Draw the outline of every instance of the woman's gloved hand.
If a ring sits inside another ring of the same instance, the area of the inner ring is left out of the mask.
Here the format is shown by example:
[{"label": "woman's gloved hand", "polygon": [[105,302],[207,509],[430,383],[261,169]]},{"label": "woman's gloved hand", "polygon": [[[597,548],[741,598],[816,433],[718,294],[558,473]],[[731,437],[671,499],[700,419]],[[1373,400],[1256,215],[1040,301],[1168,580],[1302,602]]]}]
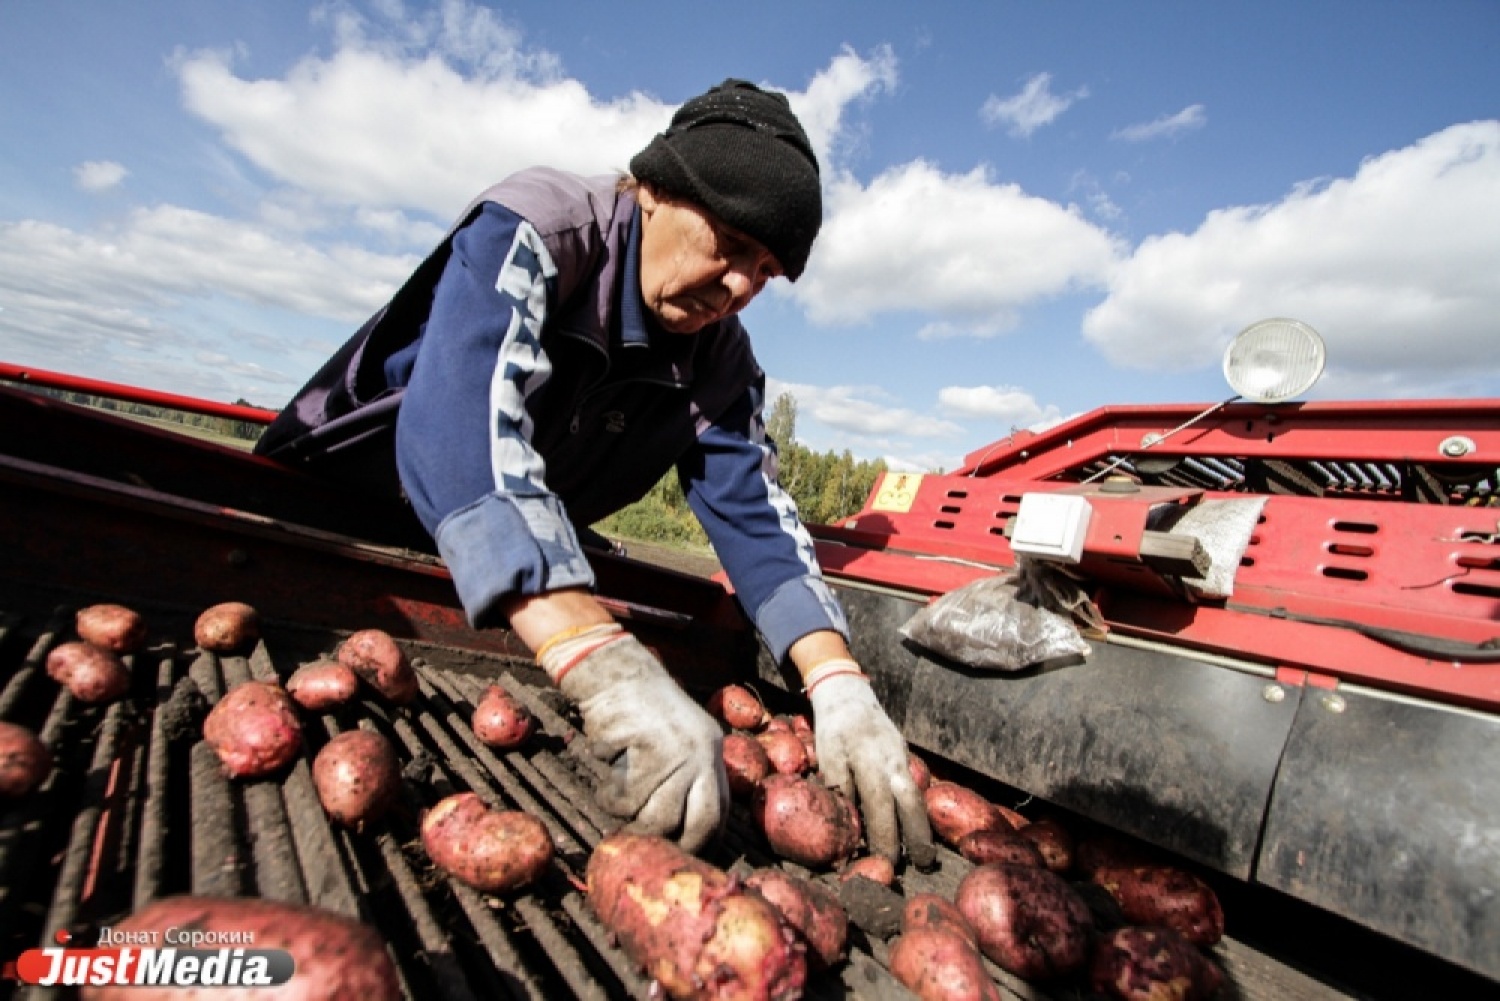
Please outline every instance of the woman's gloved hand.
[{"label": "woman's gloved hand", "polygon": [[877,699],[867,678],[853,661],[837,661],[819,665],[806,678],[805,689],[812,706],[819,769],[826,783],[854,799],[861,814],[871,852],[898,861],[903,840],[909,857],[917,867],[929,867],[936,858],[924,801],[911,775],[906,742]]},{"label": "woman's gloved hand", "polygon": [[685,851],[696,852],[717,835],[726,819],[730,798],[722,753],[722,732],[717,722],[682,690],[655,656],[633,636],[613,625],[538,653],[543,666],[580,710],[591,753],[612,766],[612,781],[598,792],[600,804],[610,813],[630,820],[629,828],[640,833],[668,835],[680,830],[679,842]]}]

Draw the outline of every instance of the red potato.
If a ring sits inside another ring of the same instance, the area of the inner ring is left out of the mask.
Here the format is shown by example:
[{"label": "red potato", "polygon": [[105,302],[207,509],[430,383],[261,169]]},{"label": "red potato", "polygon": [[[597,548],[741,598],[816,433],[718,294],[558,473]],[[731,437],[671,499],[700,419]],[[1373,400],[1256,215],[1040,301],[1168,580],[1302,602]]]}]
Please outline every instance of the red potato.
[{"label": "red potato", "polygon": [[338,660],[353,671],[363,681],[392,703],[406,705],[414,701],[419,690],[419,683],[406,655],[389,634],[380,629],[365,629],[352,634],[341,646],[338,653]]},{"label": "red potato", "polygon": [[214,605],[202,612],[195,623],[194,634],[195,641],[200,649],[216,653],[231,653],[241,651],[250,646],[259,638],[260,624],[258,611],[248,603],[230,601]]},{"label": "red potato", "polygon": [[394,748],[386,738],[372,731],[355,729],[338,734],[322,747],[314,758],[312,773],[319,799],[327,813],[340,824],[356,830],[379,819],[395,804],[401,788],[401,767]]},{"label": "red potato", "polygon": [[769,718],[765,723],[763,728],[764,732],[793,732],[791,720],[790,716],[780,715]]},{"label": "red potato", "polygon": [[114,701],[127,693],[131,682],[130,672],[114,653],[87,642],[76,641],[60,644],[49,652],[46,663],[47,674],[67,688],[74,698],[89,704],[102,704]]},{"label": "red potato", "polygon": [[809,961],[814,968],[826,969],[835,965],[844,958],[848,932],[848,916],[839,900],[823,886],[777,868],[768,867],[757,870],[744,882],[772,904],[792,928],[799,932],[808,948]]},{"label": "red potato", "polygon": [[292,698],[278,685],[252,680],[237,684],[214,706],[204,721],[203,738],[217,752],[226,775],[232,778],[256,778],[276,773],[296,757],[302,747],[302,730]]},{"label": "red potato", "polygon": [[947,929],[959,934],[977,949],[977,940],[973,928],[954,903],[938,894],[929,892],[916,894],[907,900],[901,919],[902,931],[910,931],[914,929],[935,927]]},{"label": "red potato", "polygon": [[729,729],[758,730],[769,719],[769,715],[757,695],[747,687],[732,683],[717,690],[708,699],[707,711]]},{"label": "red potato", "polygon": [[821,868],[836,865],[854,854],[863,835],[859,817],[852,803],[840,793],[826,786],[818,779],[779,774],[773,774],[765,779],[754,793],[753,814],[774,851],[779,855],[810,868]]},{"label": "red potato", "polygon": [[906,930],[891,947],[888,965],[893,976],[922,1001],[1002,1001],[999,989],[984,967],[978,950],[960,934],[946,927],[928,926]]},{"label": "red potato", "polygon": [[1002,968],[1028,981],[1064,976],[1082,967],[1089,957],[1088,948],[1092,932],[1092,917],[1083,899],[1062,878],[1041,867],[994,863],[975,868],[961,880],[954,901],[975,932],[981,951]]},{"label": "red potato", "polygon": [[299,667],[286,682],[286,688],[292,699],[305,709],[316,712],[332,709],[345,704],[353,699],[358,689],[358,678],[350,668],[335,661],[323,659]]},{"label": "red potato", "polygon": [[510,750],[520,747],[529,739],[536,729],[536,721],[529,709],[502,686],[493,683],[487,687],[474,711],[471,723],[475,735],[488,746],[502,750]]},{"label": "red potato", "polygon": [[959,840],[957,848],[962,856],[977,865],[999,862],[1040,867],[1045,867],[1045,859],[1036,845],[1015,831],[977,830],[969,833]]},{"label": "red potato", "polygon": [[522,811],[490,809],[473,791],[451,795],[438,802],[424,817],[421,824],[421,837],[429,858],[440,868],[472,887],[491,894],[507,893],[531,884],[545,872],[553,859],[553,845],[546,828],[540,819]]},{"label": "red potato", "polygon": [[116,604],[97,604],[77,610],[75,617],[75,629],[80,639],[116,654],[124,654],[136,651],[144,645],[147,635],[146,621],[139,613],[125,606]]},{"label": "red potato", "polygon": [[400,979],[381,935],[371,926],[322,908],[276,902],[264,899],[175,896],[154,901],[112,926],[116,932],[154,932],[159,939],[171,929],[239,936],[238,940],[249,939],[255,949],[284,949],[290,953],[295,967],[290,980],[280,987],[215,987],[201,993],[168,984],[157,986],[86,986],[79,989],[80,1001],[179,1001],[196,996],[212,997],[215,1001],[311,1001],[402,1001]]},{"label": "red potato", "polygon": [[730,791],[735,798],[746,799],[753,795],[755,789],[773,770],[770,760],[759,741],[747,734],[732,732],[723,737],[722,752]]},{"label": "red potato", "polygon": [[1089,973],[1090,985],[1098,994],[1121,1001],[1205,1001],[1219,991],[1224,976],[1216,964],[1185,938],[1168,928],[1122,927],[1102,938],[1095,946]]},{"label": "red potato", "polygon": [[1098,833],[1085,836],[1076,845],[1074,861],[1077,871],[1090,879],[1098,869],[1158,864],[1158,856],[1152,849],[1142,844],[1108,833]]},{"label": "red potato", "polygon": [[925,804],[933,831],[944,840],[955,846],[963,836],[977,830],[1013,830],[1012,826],[987,799],[972,790],[949,781],[937,781],[930,784],[924,794]]},{"label": "red potato", "polygon": [[797,735],[789,730],[765,731],[756,736],[773,768],[777,773],[785,775],[799,775],[809,770],[809,762],[805,745]]},{"label": "red potato", "polygon": [[851,862],[840,872],[840,879],[845,880],[856,877],[869,879],[889,888],[895,881],[895,867],[891,860],[879,855],[864,857]]},{"label": "red potato", "polygon": [[1209,947],[1218,942],[1224,934],[1224,916],[1220,902],[1211,887],[1193,874],[1169,866],[1147,865],[1099,868],[1094,873],[1091,880],[1105,888],[1117,902],[1126,921],[1138,925],[1156,925],[1171,928],[1195,945]]},{"label": "red potato", "polygon": [[1047,868],[1053,872],[1064,873],[1072,869],[1074,857],[1074,842],[1071,834],[1062,824],[1050,819],[1040,819],[1017,829],[1017,834],[1035,844],[1039,851]]},{"label": "red potato", "polygon": [[908,751],[908,758],[909,769],[913,780],[919,791],[925,793],[932,783],[932,775],[929,767],[925,761],[914,753]]},{"label": "red potato", "polygon": [[616,833],[599,842],[590,857],[586,873],[589,906],[615,936],[626,953],[674,999],[693,999],[790,1001],[801,996],[808,968],[803,945],[772,904],[710,864],[685,853],[672,842],[656,836]]},{"label": "red potato", "polygon": [[0,798],[21,798],[39,786],[51,772],[53,760],[50,750],[31,730],[13,723],[0,722]]}]

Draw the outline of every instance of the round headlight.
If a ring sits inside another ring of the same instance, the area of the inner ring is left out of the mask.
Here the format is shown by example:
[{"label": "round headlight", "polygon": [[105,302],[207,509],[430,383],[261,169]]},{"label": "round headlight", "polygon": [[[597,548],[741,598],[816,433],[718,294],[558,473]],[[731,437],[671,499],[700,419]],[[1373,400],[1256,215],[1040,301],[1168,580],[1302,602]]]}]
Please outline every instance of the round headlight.
[{"label": "round headlight", "polygon": [[1229,346],[1224,355],[1223,370],[1227,381],[1239,396],[1255,402],[1271,403],[1285,401],[1303,393],[1319,379],[1325,365],[1325,349],[1321,337],[1310,325],[1294,319],[1274,318],[1254,323],[1242,331]]}]

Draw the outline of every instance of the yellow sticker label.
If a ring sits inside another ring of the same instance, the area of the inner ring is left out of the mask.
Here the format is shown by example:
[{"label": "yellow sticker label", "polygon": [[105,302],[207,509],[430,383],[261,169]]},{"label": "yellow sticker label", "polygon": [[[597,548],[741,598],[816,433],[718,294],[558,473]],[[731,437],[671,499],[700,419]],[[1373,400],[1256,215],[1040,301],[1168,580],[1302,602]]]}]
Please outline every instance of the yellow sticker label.
[{"label": "yellow sticker label", "polygon": [[903,513],[911,511],[924,474],[900,474],[886,473],[884,478],[871,506],[871,510]]}]

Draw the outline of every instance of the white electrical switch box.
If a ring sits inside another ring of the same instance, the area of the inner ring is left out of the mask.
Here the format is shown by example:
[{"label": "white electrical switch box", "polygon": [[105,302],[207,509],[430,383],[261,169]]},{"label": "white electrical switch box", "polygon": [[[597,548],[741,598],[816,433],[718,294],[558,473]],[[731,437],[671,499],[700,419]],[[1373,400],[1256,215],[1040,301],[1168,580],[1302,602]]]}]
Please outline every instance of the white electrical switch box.
[{"label": "white electrical switch box", "polygon": [[1092,511],[1087,498],[1078,495],[1034,492],[1023,494],[1011,532],[1010,543],[1013,550],[1043,558],[1069,563],[1079,563]]}]

